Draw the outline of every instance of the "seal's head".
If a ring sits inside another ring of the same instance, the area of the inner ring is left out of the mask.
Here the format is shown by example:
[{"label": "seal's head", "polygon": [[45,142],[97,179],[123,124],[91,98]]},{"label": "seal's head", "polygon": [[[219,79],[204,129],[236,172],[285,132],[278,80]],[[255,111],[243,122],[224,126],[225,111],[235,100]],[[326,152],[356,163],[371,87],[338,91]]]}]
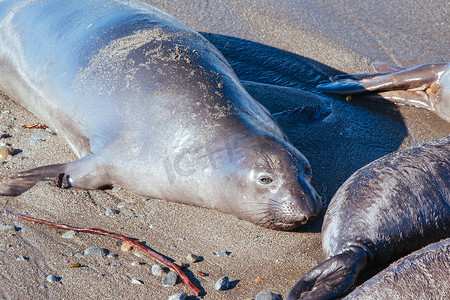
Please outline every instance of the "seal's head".
[{"label": "seal's head", "polygon": [[244,138],[234,150],[232,162],[228,166],[228,170],[224,187],[227,191],[228,201],[221,201],[225,206],[218,208],[258,225],[272,229],[289,230],[304,224],[320,214],[321,206],[318,196],[310,183],[311,175],[311,167],[306,158],[295,148],[287,142],[278,140],[268,136],[261,135],[248,138]]}]

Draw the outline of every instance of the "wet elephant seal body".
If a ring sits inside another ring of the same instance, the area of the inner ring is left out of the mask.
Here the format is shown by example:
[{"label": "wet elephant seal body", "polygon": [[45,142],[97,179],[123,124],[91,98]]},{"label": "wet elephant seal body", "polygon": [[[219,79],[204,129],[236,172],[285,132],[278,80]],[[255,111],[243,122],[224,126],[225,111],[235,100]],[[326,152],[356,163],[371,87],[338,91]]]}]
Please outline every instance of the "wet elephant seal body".
[{"label": "wet elephant seal body", "polygon": [[[322,231],[322,247],[328,259],[307,273],[294,287],[289,294],[288,299],[329,299],[346,294],[360,277],[368,271],[385,266],[394,260],[431,243],[450,237],[450,135],[418,146],[395,152],[379,159],[358,170],[340,187],[331,201],[325,216]],[[399,284],[398,289],[403,288]]]},{"label": "wet elephant seal body", "polygon": [[347,296],[344,300],[355,300],[359,299],[363,300],[394,299],[448,299],[450,295],[450,286],[448,280],[450,277],[450,238],[438,242],[412,253],[405,257],[401,258],[360,286]]},{"label": "wet elephant seal body", "polygon": [[220,52],[199,34],[174,18],[148,5],[126,1],[4,1],[0,2],[0,89],[44,121],[68,141],[80,159],[70,163],[40,167],[5,178],[0,183],[0,193],[6,195],[17,195],[30,188],[39,180],[64,174],[63,182],[71,186],[88,189],[116,184],[140,195],[217,209],[270,228],[287,229],[303,224],[310,218],[319,214],[320,208],[314,189],[310,185],[310,166],[304,156],[289,143],[266,109],[249,96]]}]

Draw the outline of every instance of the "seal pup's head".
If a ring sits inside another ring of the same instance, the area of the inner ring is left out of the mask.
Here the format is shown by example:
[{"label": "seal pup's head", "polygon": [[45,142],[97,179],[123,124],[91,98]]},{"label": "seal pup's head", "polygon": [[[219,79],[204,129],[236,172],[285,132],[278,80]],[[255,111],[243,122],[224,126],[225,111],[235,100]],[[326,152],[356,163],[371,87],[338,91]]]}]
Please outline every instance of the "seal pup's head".
[{"label": "seal pup's head", "polygon": [[217,208],[235,215],[240,218],[270,229],[289,230],[305,224],[311,219],[317,217],[321,211],[321,205],[318,195],[310,183],[311,177],[311,167],[306,158],[294,147],[287,142],[265,135],[258,135],[244,138],[234,145],[232,152],[232,158],[226,166],[226,170],[222,169],[225,176],[222,192],[227,195],[228,201],[221,201]]}]

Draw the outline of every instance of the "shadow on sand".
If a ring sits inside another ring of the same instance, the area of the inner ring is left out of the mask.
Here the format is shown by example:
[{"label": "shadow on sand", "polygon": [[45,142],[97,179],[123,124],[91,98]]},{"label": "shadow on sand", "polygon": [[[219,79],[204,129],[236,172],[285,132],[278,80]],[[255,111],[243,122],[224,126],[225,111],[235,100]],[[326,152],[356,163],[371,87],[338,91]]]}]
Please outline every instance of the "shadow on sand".
[{"label": "shadow on sand", "polygon": [[[317,91],[316,85],[329,81],[328,77],[340,72],[311,59],[285,51],[246,40],[215,34],[201,33],[223,53],[250,94],[273,114],[277,114],[278,122],[290,140],[310,161],[313,171],[313,185],[322,197],[325,207],[338,188],[353,172],[374,160],[398,149],[408,134],[408,129],[397,107],[393,104],[382,102],[372,102],[361,99],[350,103],[339,97],[334,98]],[[320,221],[301,229],[301,231],[320,231]]]}]

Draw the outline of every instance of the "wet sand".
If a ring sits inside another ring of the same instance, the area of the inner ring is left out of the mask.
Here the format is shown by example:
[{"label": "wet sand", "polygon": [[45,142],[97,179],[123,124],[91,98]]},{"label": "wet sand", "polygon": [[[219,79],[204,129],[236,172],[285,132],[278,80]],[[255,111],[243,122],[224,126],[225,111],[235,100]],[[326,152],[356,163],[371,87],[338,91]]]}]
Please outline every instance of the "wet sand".
[{"label": "wet sand", "polygon": [[[315,85],[327,81],[327,76],[339,73],[368,72],[372,60],[381,60],[407,67],[420,63],[448,61],[448,5],[443,1],[428,1],[420,6],[410,1],[361,1],[359,5],[349,6],[346,1],[321,1],[321,7],[314,1],[253,1],[245,4],[240,1],[155,1],[148,2],[182,20],[200,32],[223,52],[250,93],[273,113],[314,105],[320,107],[320,113],[313,116],[303,113],[283,116],[279,123],[291,141],[309,160],[313,168],[313,184],[327,204],[338,187],[356,170],[374,159],[396,150],[450,134],[450,125],[427,111],[380,102],[356,101],[350,103],[322,94],[315,90]],[[201,289],[205,299],[253,299],[259,292],[268,291],[285,296],[299,278],[322,260],[320,236],[321,219],[293,232],[283,232],[268,230],[219,212],[140,197],[124,190],[87,191],[74,189],[61,190],[48,183],[41,183],[19,197],[1,197],[1,204],[7,203],[9,209],[41,218],[83,227],[98,227],[144,241],[147,245],[175,260],[185,261],[186,255],[192,253],[202,256],[204,261],[188,266],[188,275]],[[4,299],[118,299],[123,298],[162,299],[179,292],[190,293],[182,283],[168,289],[161,286],[161,278],[151,275],[150,270],[153,260],[119,252],[121,243],[111,239],[82,233],[69,240],[61,238],[62,231],[22,221],[8,215],[0,215],[0,225],[14,225],[22,229],[14,233],[0,233],[0,296]],[[22,125],[42,122],[3,96],[0,100],[0,128],[11,137],[0,140],[12,145],[19,152],[0,165],[0,176],[43,165],[74,160],[75,156],[65,142],[56,135],[37,129],[22,129]],[[105,248],[118,257],[73,256],[92,246]],[[234,287],[226,291],[215,291],[213,285],[221,276],[228,276]],[[45,133],[46,140],[29,145],[37,131]],[[61,278],[60,283],[48,283],[45,279],[51,273]],[[111,216],[104,215],[107,208],[117,209],[121,213]],[[214,253],[225,250],[231,253],[225,257],[217,257]],[[131,284],[131,278],[143,281],[143,285]],[[81,268],[68,268],[72,263],[81,263]],[[21,256],[30,257],[26,261],[15,260]],[[207,277],[198,276],[197,271],[208,273]]]}]

